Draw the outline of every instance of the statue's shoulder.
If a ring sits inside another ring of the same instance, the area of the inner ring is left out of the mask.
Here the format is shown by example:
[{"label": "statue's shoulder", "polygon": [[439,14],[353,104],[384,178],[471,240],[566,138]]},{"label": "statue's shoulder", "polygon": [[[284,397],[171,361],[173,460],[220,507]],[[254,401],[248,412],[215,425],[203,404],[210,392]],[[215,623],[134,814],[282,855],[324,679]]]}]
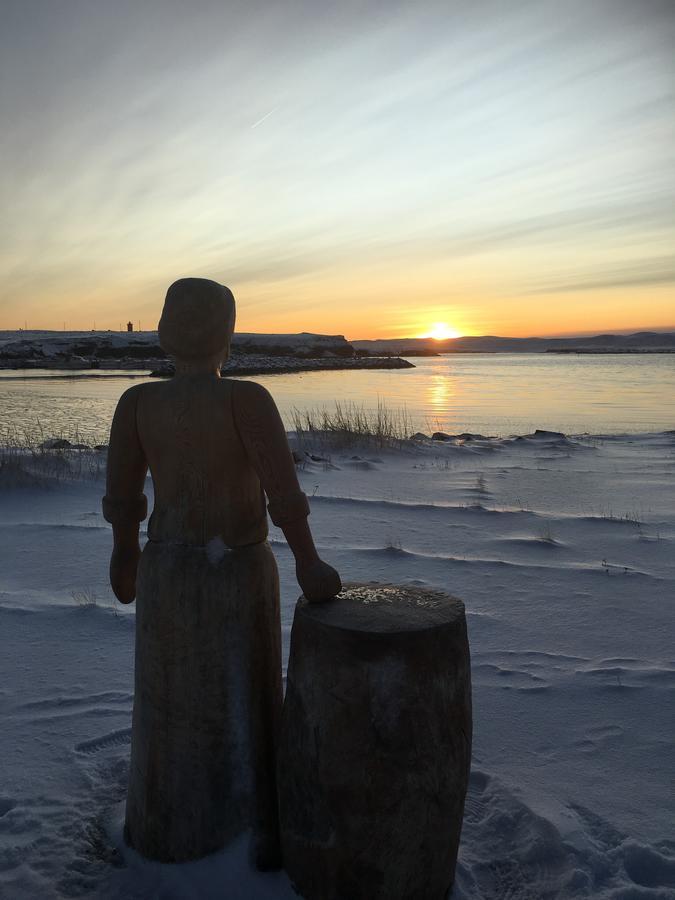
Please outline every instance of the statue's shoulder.
[{"label": "statue's shoulder", "polygon": [[126,389],[120,396],[118,403],[118,407],[132,406],[136,404],[139,398],[144,385],[140,384],[136,384]]},{"label": "statue's shoulder", "polygon": [[145,383],[135,384],[128,388],[122,393],[118,402],[118,407],[136,407],[142,397],[152,396],[157,394],[161,388],[166,386],[159,382],[143,382]]},{"label": "statue's shoulder", "polygon": [[265,407],[274,402],[268,390],[259,383],[251,381],[236,379],[229,380],[231,385],[232,394],[235,404],[247,407]]},{"label": "statue's shoulder", "polygon": [[257,432],[261,429],[274,428],[280,417],[274,400],[268,390],[260,384],[251,381],[237,380],[232,391],[232,408],[235,421],[242,432],[248,432],[252,429]]}]

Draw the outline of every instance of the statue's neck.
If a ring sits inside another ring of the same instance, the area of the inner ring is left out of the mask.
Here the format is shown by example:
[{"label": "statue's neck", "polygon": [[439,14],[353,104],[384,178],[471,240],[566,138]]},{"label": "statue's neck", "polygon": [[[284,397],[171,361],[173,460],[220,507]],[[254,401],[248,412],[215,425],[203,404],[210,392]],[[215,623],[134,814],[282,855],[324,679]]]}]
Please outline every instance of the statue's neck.
[{"label": "statue's neck", "polygon": [[207,376],[216,377],[220,377],[220,359],[188,360],[190,361],[175,359],[175,375],[179,377]]}]

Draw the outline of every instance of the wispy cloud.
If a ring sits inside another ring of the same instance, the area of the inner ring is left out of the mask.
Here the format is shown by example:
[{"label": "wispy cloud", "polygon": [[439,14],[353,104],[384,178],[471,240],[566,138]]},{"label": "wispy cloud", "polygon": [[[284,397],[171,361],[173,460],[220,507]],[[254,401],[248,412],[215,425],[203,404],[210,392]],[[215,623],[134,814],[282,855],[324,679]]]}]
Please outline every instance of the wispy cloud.
[{"label": "wispy cloud", "polygon": [[617,265],[611,268],[580,276],[572,277],[568,274],[558,276],[529,289],[524,293],[543,294],[603,291],[615,288],[636,287],[651,285],[675,284],[675,256],[643,260],[629,265]]}]

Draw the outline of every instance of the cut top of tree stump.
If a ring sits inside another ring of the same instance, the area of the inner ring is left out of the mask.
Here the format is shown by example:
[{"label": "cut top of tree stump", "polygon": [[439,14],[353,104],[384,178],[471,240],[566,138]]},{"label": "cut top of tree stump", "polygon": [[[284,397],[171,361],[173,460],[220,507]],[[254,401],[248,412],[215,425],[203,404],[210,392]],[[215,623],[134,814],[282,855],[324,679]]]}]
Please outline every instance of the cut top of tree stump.
[{"label": "cut top of tree stump", "polygon": [[463,627],[464,617],[464,604],[459,600],[445,593],[424,588],[377,583],[346,584],[337,598],[327,602],[310,603],[302,596],[298,602],[296,615],[307,617],[317,624],[328,628],[376,636],[385,634],[389,642],[397,633],[402,635],[444,627],[453,629]]}]

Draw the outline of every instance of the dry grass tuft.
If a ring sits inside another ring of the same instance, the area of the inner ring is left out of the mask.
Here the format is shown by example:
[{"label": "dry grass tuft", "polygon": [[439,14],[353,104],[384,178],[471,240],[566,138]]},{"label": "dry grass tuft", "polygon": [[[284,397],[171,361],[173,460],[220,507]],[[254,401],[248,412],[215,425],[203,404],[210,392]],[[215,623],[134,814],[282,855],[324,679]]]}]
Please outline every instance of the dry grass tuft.
[{"label": "dry grass tuft", "polygon": [[42,486],[54,482],[98,478],[105,470],[106,454],[95,447],[103,444],[84,443],[77,431],[46,436],[39,424],[31,429],[7,428],[0,430],[0,489],[9,489]]},{"label": "dry grass tuft", "polygon": [[376,409],[371,410],[351,402],[343,403],[336,401],[334,409],[318,408],[301,411],[295,408],[291,416],[299,449],[321,448],[344,449],[355,446],[366,446],[379,449],[400,448],[409,438],[413,431],[410,419],[405,409],[392,410],[379,400]]}]

